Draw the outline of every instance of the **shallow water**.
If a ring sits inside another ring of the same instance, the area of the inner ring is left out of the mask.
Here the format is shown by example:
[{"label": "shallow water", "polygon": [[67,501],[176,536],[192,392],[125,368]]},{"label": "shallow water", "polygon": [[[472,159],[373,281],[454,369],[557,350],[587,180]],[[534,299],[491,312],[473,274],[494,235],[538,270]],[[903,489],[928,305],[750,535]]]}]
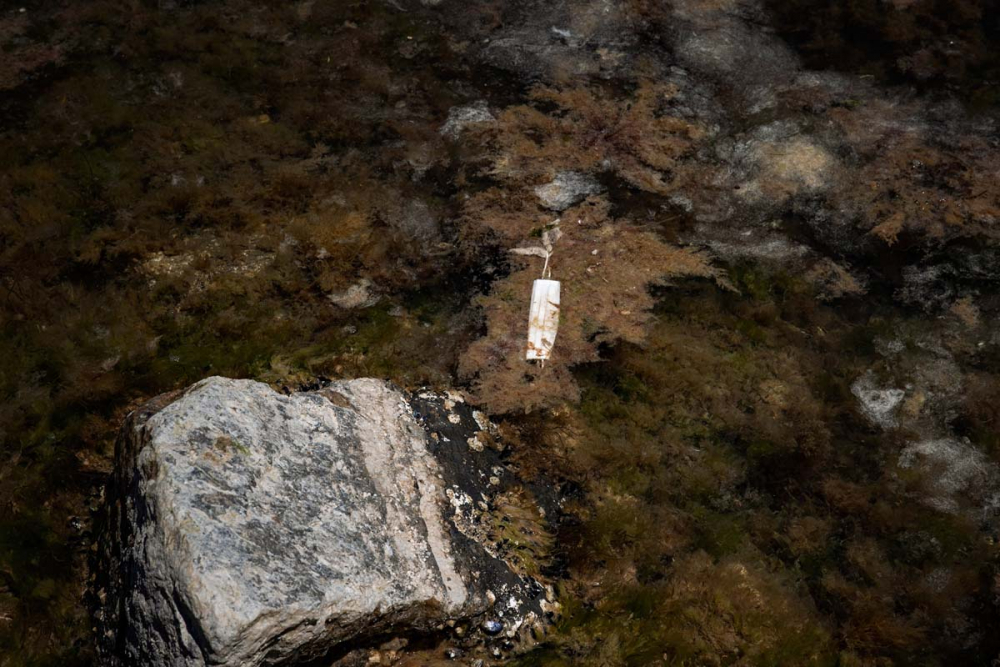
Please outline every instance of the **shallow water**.
[{"label": "shallow water", "polygon": [[[1000,490],[996,243],[1000,190],[996,190],[992,62],[979,47],[997,28],[991,8],[963,2],[957,50],[945,64],[896,70],[900,58],[919,58],[920,33],[891,31],[904,17],[882,7],[878,48],[860,48],[852,23],[822,40],[829,13],[798,25],[788,11],[735,1],[488,3],[417,2],[94,2],[0,8],[0,389],[0,665],[87,665],[93,662],[88,558],[117,428],[127,411],[158,394],[215,374],[256,378],[290,390],[324,378],[379,376],[407,386],[458,386],[502,420],[531,505],[531,488],[556,488],[564,500],[562,514],[507,527],[523,566],[559,591],[563,612],[546,635],[503,656],[524,665],[781,664],[902,665],[987,664],[999,655],[996,499]],[[558,217],[564,234],[552,256],[565,310],[554,357],[543,371],[520,360],[530,286],[541,267],[507,250],[534,244]],[[561,212],[543,209],[533,190],[567,169],[591,173],[601,191]],[[404,658],[420,665],[442,659],[448,640]],[[878,421],[863,397],[900,396]],[[490,115],[442,133],[470,104]]]}]

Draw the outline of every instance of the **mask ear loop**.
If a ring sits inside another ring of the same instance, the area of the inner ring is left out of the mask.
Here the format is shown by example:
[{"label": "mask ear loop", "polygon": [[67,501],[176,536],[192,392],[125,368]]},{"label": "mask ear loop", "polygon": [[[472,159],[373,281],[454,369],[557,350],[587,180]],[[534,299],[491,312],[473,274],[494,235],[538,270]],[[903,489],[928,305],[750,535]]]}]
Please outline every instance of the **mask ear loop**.
[{"label": "mask ear loop", "polygon": [[[545,261],[542,268],[541,275],[541,280],[547,280],[551,279],[551,273],[550,260],[554,251],[553,244],[562,235],[558,228],[561,219],[556,219],[552,225],[555,229],[554,234],[554,238],[551,238],[548,230],[543,231],[542,238],[543,248],[515,248],[510,251],[514,253],[524,255],[532,255],[539,256],[538,250],[543,250]],[[546,359],[542,358],[540,360],[540,368],[544,368]]]},{"label": "mask ear loop", "polygon": [[562,219],[556,219],[552,225],[555,229],[555,236],[550,241],[550,234],[548,230],[545,230],[542,235],[542,242],[546,253],[541,275],[542,279],[549,279],[551,276],[551,270],[549,267],[550,259],[554,251],[553,243],[558,240],[561,233],[558,229],[558,225]]}]

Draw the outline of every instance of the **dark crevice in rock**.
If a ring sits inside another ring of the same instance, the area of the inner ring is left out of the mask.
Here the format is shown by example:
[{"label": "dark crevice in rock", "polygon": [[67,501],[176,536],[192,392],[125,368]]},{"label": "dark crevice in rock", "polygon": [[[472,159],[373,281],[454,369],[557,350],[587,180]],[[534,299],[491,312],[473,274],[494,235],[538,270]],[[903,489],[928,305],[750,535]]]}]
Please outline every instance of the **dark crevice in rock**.
[{"label": "dark crevice in rock", "polygon": [[[199,621],[181,593],[175,588],[171,591],[170,600],[178,612],[185,632],[191,637],[200,653],[202,659],[207,666],[213,663],[211,658],[212,650],[207,638],[200,625]],[[186,649],[186,644],[182,644]]]}]

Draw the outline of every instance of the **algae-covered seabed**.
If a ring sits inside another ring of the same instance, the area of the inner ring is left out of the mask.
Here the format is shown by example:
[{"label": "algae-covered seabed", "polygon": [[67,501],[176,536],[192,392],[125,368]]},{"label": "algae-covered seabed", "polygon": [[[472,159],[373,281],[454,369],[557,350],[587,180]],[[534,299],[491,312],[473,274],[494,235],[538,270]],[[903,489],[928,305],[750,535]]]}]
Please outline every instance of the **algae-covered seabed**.
[{"label": "algae-covered seabed", "polygon": [[[995,334],[998,203],[992,40],[1000,30],[988,2],[875,1],[758,3],[746,0],[425,1],[188,2],[96,0],[0,7],[0,666],[92,664],[90,610],[101,593],[87,588],[93,523],[119,422],[139,402],[213,374],[256,378],[291,389],[321,377],[380,376],[408,385],[461,386],[503,422],[508,457],[526,480],[542,480],[562,496],[562,513],[541,517],[527,489],[497,509],[495,533],[509,540],[511,562],[557,588],[563,612],[534,647],[516,646],[512,659],[523,665],[987,665],[1000,655],[997,516],[1000,494],[1000,337]],[[533,244],[559,217],[563,233],[553,258],[553,277],[563,281],[563,318],[554,359],[542,370],[521,360],[534,259],[506,252]],[[543,208],[533,189],[569,169],[595,177],[591,195],[560,214]],[[435,648],[398,664],[429,664],[445,656]]]}]

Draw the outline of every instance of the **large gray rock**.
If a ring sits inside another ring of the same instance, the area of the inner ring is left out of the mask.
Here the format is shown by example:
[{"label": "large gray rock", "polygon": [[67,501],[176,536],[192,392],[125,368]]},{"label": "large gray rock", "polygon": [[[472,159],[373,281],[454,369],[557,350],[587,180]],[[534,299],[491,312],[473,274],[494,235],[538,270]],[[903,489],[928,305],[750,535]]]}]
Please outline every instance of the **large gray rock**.
[{"label": "large gray rock", "polygon": [[[454,494],[487,496],[471,486],[482,473],[460,474],[486,452],[469,450],[488,423],[461,402],[429,394],[411,398],[382,380],[362,379],[337,383],[316,391],[282,395],[262,383],[213,377],[198,383],[182,394],[161,397],[129,416],[117,443],[115,475],[110,487],[108,526],[100,542],[103,583],[99,647],[105,665],[247,666],[295,663],[324,655],[340,643],[397,631],[429,631],[445,622],[488,612],[509,627],[522,622],[536,590],[455,527]],[[429,424],[414,417],[417,408],[443,423]],[[493,601],[502,596],[505,608],[490,610]]]}]

